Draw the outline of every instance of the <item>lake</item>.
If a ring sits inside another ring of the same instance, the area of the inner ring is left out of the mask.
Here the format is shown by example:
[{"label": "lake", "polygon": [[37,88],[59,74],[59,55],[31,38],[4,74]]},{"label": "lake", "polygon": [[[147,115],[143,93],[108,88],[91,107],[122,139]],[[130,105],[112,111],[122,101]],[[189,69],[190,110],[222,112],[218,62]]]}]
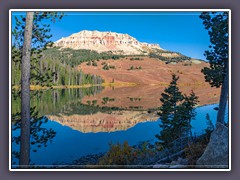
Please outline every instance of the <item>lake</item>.
[{"label": "lake", "polygon": [[[31,105],[34,105],[40,116],[46,116],[49,120],[41,125],[41,128],[52,129],[56,134],[52,141],[47,143],[47,147],[42,147],[38,148],[33,144],[31,148],[36,150],[36,152],[31,152],[31,163],[38,165],[46,165],[70,163],[75,160],[83,156],[90,154],[96,154],[102,152],[106,152],[109,148],[109,143],[122,143],[126,141],[131,145],[135,145],[143,141],[148,141],[153,143],[158,139],[154,136],[159,133],[160,129],[159,125],[160,121],[157,116],[147,113],[147,110],[156,108],[160,106],[159,99],[164,88],[160,87],[108,87],[94,86],[96,87],[77,89],[69,89],[47,90],[42,93],[36,93],[31,100]],[[207,126],[206,121],[206,114],[210,114],[210,119],[215,123],[217,112],[214,108],[217,107],[217,97],[210,101],[215,104],[201,106],[195,109],[197,113],[196,118],[192,122],[193,129],[192,130],[194,134],[198,135],[202,134]],[[12,113],[20,112],[20,99],[16,98],[12,103]],[[20,131],[18,129],[12,132],[12,137],[18,136]],[[12,150],[19,150],[19,145],[12,143]],[[209,100],[200,104],[199,105],[209,104]],[[185,88],[185,91],[192,89],[192,87]],[[18,163],[18,160],[14,158],[13,162]]]}]

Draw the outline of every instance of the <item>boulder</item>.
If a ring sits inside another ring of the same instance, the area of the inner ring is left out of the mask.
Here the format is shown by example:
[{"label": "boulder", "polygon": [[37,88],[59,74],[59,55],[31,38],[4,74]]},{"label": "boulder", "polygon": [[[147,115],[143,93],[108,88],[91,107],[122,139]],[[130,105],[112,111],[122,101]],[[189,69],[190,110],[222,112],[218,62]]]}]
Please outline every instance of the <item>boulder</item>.
[{"label": "boulder", "polygon": [[180,157],[176,160],[178,161],[172,161],[171,163],[163,164],[156,164],[152,167],[154,168],[163,169],[170,169],[168,168],[173,169],[177,169],[188,168],[188,160],[186,159],[184,159]]},{"label": "boulder", "polygon": [[216,128],[212,133],[210,139],[209,143],[206,148],[203,154],[197,161],[197,167],[202,168],[228,168],[229,158],[229,131],[227,127],[220,123],[217,123]]},{"label": "boulder", "polygon": [[186,159],[179,157],[177,161],[179,165],[188,165],[188,159]]}]

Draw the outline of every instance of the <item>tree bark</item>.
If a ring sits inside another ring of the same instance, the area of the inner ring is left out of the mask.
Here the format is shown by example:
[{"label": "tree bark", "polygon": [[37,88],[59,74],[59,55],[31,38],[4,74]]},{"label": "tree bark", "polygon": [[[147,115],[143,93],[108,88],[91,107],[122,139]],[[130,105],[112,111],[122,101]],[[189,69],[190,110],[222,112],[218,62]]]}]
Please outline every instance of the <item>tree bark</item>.
[{"label": "tree bark", "polygon": [[19,162],[21,166],[27,166],[29,165],[30,155],[30,65],[31,47],[32,37],[33,17],[34,13],[32,12],[27,12],[26,19],[26,24],[24,34],[24,39],[22,55],[22,64],[21,69],[22,67],[21,80],[21,127],[20,148],[20,162]]},{"label": "tree bark", "polygon": [[219,108],[217,116],[217,122],[224,124],[225,118],[226,104],[227,106],[228,96],[229,80],[229,75],[228,66],[226,67],[227,71],[226,69],[226,75],[223,82],[221,89],[220,99]]}]

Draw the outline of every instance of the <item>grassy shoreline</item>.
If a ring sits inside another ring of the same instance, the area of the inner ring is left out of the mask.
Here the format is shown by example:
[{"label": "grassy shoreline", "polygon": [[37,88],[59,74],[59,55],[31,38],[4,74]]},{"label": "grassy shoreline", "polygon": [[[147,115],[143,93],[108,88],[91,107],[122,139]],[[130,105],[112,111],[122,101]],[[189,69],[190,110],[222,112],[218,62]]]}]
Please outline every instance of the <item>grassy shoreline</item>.
[{"label": "grassy shoreline", "polygon": [[[134,83],[127,83],[121,82],[117,82],[115,83],[110,83],[94,84],[77,85],[69,85],[53,86],[49,87],[47,86],[31,85],[30,86],[30,90],[39,90],[56,89],[67,89],[71,88],[69,89],[78,88],[87,88],[97,86],[102,86],[106,87],[111,86],[109,87],[116,86],[120,87],[123,86],[135,86],[138,84]],[[20,89],[20,86],[16,85],[11,87],[13,88],[11,89],[18,90]]]},{"label": "grassy shoreline", "polygon": [[[107,83],[97,84],[93,84],[75,85],[62,85],[54,86],[54,85],[50,87],[46,86],[32,85],[30,85],[30,90],[39,90],[56,89],[65,89],[82,88],[87,88],[96,86],[113,87],[128,87],[141,85],[133,82],[115,82],[113,83],[109,82],[105,82]],[[204,86],[204,84],[202,83],[192,83],[194,84],[188,83],[180,83],[179,86],[188,86],[192,85],[197,86]],[[163,82],[162,83],[156,84],[149,84],[153,86],[155,85],[162,86],[164,87],[169,85],[169,83]],[[19,90],[20,88],[19,84],[11,87],[13,88],[11,89],[15,90]]]}]

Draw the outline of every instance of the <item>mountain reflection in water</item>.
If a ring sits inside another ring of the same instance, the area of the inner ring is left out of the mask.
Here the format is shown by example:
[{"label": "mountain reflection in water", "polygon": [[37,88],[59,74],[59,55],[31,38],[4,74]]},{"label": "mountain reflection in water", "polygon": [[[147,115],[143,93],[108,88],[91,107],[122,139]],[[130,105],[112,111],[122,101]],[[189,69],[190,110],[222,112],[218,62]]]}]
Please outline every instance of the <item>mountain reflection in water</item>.
[{"label": "mountain reflection in water", "polygon": [[[41,126],[51,128],[58,133],[51,144],[50,142],[46,148],[39,148],[36,153],[31,153],[31,159],[33,163],[41,165],[49,165],[55,163],[63,163],[70,162],[85,155],[94,153],[105,152],[109,147],[110,142],[114,143],[128,141],[130,145],[134,145],[141,141],[156,140],[155,135],[160,132],[158,116],[153,113],[161,104],[159,99],[165,87],[152,85],[147,86],[119,87],[107,87],[95,86],[90,88],[74,89],[64,89],[46,90],[31,98],[31,105],[36,107],[40,115],[45,115],[51,120]],[[219,90],[214,88],[184,86],[179,89],[184,93],[189,93],[192,89],[199,97],[200,105],[217,103],[219,98]],[[213,121],[216,117],[216,111],[212,109],[217,105],[208,106],[197,108],[197,116],[193,123],[193,131],[200,134],[206,126],[205,116],[208,112]],[[20,112],[20,99],[15,99],[12,103],[12,113]],[[14,151],[19,149],[19,145],[14,144],[12,147]],[[20,131],[13,131],[12,136],[18,136]]]},{"label": "mountain reflection in water", "polygon": [[[144,85],[146,86],[117,87],[93,87],[92,90],[86,91],[90,93],[82,93],[83,89],[61,90],[61,94],[58,90],[53,90],[53,101],[55,105],[60,101],[61,103],[61,97],[67,94],[72,97],[68,97],[69,101],[60,108],[55,108],[55,111],[51,111],[51,113],[45,113],[49,119],[56,121],[63,125],[68,126],[75,130],[86,133],[91,132],[112,132],[122,130],[126,130],[141,122],[152,121],[156,121],[158,118],[155,113],[148,113],[157,108],[161,105],[160,100],[161,94],[165,88],[164,86]],[[202,87],[198,86],[194,87],[190,86],[184,86],[179,88],[185,93],[188,94],[194,89],[195,93],[199,96],[200,105],[217,103],[219,90],[215,89],[208,91],[209,96],[205,96],[207,87]]]},{"label": "mountain reflection in water", "polygon": [[48,118],[57,122],[63,125],[70,127],[75,130],[77,130],[84,133],[95,132],[93,133],[102,132],[112,132],[117,131],[126,130],[132,127],[141,122],[151,121],[155,121],[159,118],[155,115],[151,114],[149,114],[145,111],[127,111],[121,110],[123,111],[114,111],[110,113],[103,113],[99,112],[95,114],[87,115],[78,115],[76,114],[68,116],[64,115],[58,116],[48,116]]}]

